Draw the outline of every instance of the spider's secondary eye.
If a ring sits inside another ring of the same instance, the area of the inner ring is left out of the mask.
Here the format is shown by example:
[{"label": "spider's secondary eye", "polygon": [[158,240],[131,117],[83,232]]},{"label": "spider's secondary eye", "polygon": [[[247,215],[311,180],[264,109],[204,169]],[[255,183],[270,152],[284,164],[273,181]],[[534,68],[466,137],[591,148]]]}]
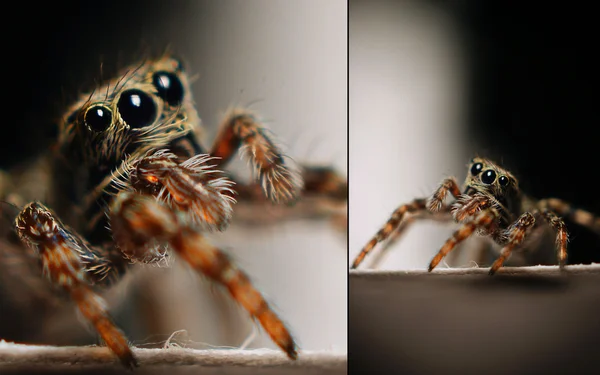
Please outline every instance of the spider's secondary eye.
[{"label": "spider's secondary eye", "polygon": [[504,176],[500,176],[499,180],[499,184],[502,186],[506,186],[509,182],[509,181],[508,177]]},{"label": "spider's secondary eye", "polygon": [[471,174],[475,176],[479,174],[481,171],[483,167],[482,163],[477,163],[473,165],[471,169]]},{"label": "spider's secondary eye", "polygon": [[91,130],[97,132],[101,132],[107,129],[111,125],[112,121],[112,115],[111,111],[107,108],[101,105],[94,105],[89,108],[86,112],[84,118],[84,122],[87,127]]},{"label": "spider's secondary eye", "polygon": [[146,93],[137,89],[131,89],[122,93],[119,99],[117,106],[120,114],[124,121],[130,126],[134,128],[139,128],[151,125],[154,121],[157,114],[157,109],[155,104],[151,97]]},{"label": "spider's secondary eye", "polygon": [[488,170],[484,172],[481,177],[481,181],[486,184],[491,184],[495,181],[496,177],[496,173],[492,170]]},{"label": "spider's secondary eye", "polygon": [[178,77],[174,73],[162,71],[160,71],[153,74],[153,83],[157,90],[158,96],[165,100],[169,105],[175,106],[181,104],[184,96],[184,89],[182,84]]}]

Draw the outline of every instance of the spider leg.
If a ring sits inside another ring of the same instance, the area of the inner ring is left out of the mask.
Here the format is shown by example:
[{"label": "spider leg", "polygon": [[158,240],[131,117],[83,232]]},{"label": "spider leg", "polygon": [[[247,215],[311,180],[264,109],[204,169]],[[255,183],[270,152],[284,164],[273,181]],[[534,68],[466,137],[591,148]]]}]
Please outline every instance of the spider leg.
[{"label": "spider leg", "polygon": [[581,209],[574,208],[568,203],[556,198],[550,198],[548,199],[540,200],[537,205],[541,211],[548,210],[555,212],[558,216],[567,218],[580,225],[588,228],[600,235],[600,218],[589,212]]},{"label": "spider leg", "polygon": [[446,209],[433,213],[427,210],[419,211],[407,216],[398,226],[389,237],[387,241],[381,246],[379,251],[373,255],[371,265],[372,268],[377,268],[380,263],[389,249],[393,248],[413,222],[420,221],[425,219],[434,221],[443,222],[451,221],[452,219],[449,213],[449,207],[446,207]]},{"label": "spider leg", "polygon": [[448,210],[448,206],[443,203],[449,191],[455,198],[460,198],[460,190],[455,178],[451,178],[444,179],[430,199],[416,199],[411,203],[403,205],[396,209],[389,220],[363,248],[354,261],[351,268],[356,269],[364,259],[368,253],[372,251],[377,244],[386,240],[397,230],[405,218],[407,213],[414,215],[425,211],[429,211],[433,213]]},{"label": "spider leg", "polygon": [[474,195],[462,196],[457,202],[454,206],[452,210],[454,218],[457,222],[463,222],[466,218],[475,216],[476,212],[484,209],[493,204],[488,197],[482,194],[476,194]]},{"label": "spider leg", "polygon": [[274,313],[259,291],[256,290],[245,273],[238,269],[223,251],[210,244],[198,230],[196,226],[191,224],[185,213],[172,211],[161,202],[149,196],[131,192],[121,192],[115,198],[111,207],[110,219],[115,241],[124,253],[135,253],[138,249],[153,246],[168,246],[188,263],[197,272],[226,287],[230,295],[248,311],[250,315],[258,321],[276,344],[293,360],[297,357],[296,345],[290,333],[278,316]]},{"label": "spider leg", "polygon": [[116,184],[126,191],[132,187],[137,191],[152,196],[159,200],[165,201],[169,206],[178,211],[186,212],[190,221],[207,230],[217,230],[222,231],[227,228],[232,214],[232,204],[237,201],[233,198],[234,192],[230,187],[234,184],[228,178],[215,176],[221,172],[215,169],[215,159],[207,155],[197,155],[181,162],[176,155],[164,150],[160,150],[155,153],[142,158],[129,165],[127,172],[119,177]]},{"label": "spider leg", "polygon": [[434,257],[430,263],[428,270],[431,272],[447,254],[451,251],[460,243],[472,235],[476,229],[484,228],[488,228],[493,225],[499,215],[496,210],[491,207],[478,212],[472,221],[464,223],[458,230],[454,232],[451,238],[450,237]]},{"label": "spider leg", "polygon": [[535,222],[535,216],[540,214],[537,212],[532,213],[526,212],[520,216],[515,223],[514,223],[507,229],[505,234],[508,239],[508,241],[501,251],[500,255],[491,266],[489,273],[490,275],[494,275],[498,269],[502,266],[513,250],[517,245],[521,243],[528,232],[528,230],[534,226]]},{"label": "spider leg", "polygon": [[560,268],[564,268],[567,258],[567,251],[568,233],[564,221],[559,217],[552,211],[548,210],[543,210],[541,214],[549,225],[551,226],[556,233],[556,237],[557,255],[559,266]]},{"label": "spider leg", "polygon": [[236,222],[250,225],[270,223],[278,223],[285,219],[307,218],[312,219],[329,219],[336,230],[345,233],[347,229],[347,207],[348,187],[346,179],[330,167],[300,165],[302,179],[305,185],[301,193],[301,199],[292,206],[282,205],[265,205],[267,200],[260,186],[256,184],[246,184],[235,181],[236,198],[239,203],[234,213]]},{"label": "spider leg", "polygon": [[128,345],[127,339],[119,328],[112,322],[103,299],[92,290],[93,276],[101,278],[105,271],[98,269],[98,274],[88,272],[85,263],[89,260],[85,257],[95,253],[78,236],[56,218],[55,214],[39,202],[32,202],[19,213],[15,220],[15,229],[22,242],[37,253],[41,261],[44,276],[54,285],[65,290],[76,303],[83,316],[93,325],[109,348],[115,353],[126,367],[132,368],[138,366],[137,361]]},{"label": "spider leg", "polygon": [[454,177],[450,177],[442,181],[442,182],[438,188],[434,193],[427,203],[427,208],[432,212],[436,212],[442,209],[444,205],[444,201],[449,191],[455,199],[459,199],[461,193],[459,185]]},{"label": "spider leg", "polygon": [[236,151],[242,152],[243,156],[248,158],[265,195],[274,202],[286,202],[296,200],[302,188],[302,181],[296,172],[291,169],[285,163],[283,154],[268,136],[266,130],[257,120],[253,114],[246,110],[237,109],[230,112],[221,125],[221,129],[210,151],[210,155],[219,159],[219,166],[224,165],[230,161]]},{"label": "spider leg", "polygon": [[426,205],[426,199],[416,199],[411,203],[402,205],[395,210],[390,218],[387,222],[367,244],[356,257],[351,267],[352,269],[356,269],[364,259],[368,253],[370,253],[377,244],[388,239],[403,221],[407,213],[413,214],[427,210]]}]

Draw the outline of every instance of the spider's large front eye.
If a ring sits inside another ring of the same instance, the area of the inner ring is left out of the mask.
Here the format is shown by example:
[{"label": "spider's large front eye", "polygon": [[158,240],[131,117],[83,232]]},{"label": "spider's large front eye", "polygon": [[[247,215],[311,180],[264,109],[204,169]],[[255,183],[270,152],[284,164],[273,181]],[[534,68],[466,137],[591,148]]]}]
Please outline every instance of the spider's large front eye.
[{"label": "spider's large front eye", "polygon": [[488,170],[484,172],[481,177],[481,181],[486,184],[491,184],[495,181],[496,177],[496,173],[492,170]]},{"label": "spider's large front eye", "polygon": [[111,111],[107,107],[100,105],[94,105],[88,108],[84,116],[84,122],[87,127],[91,130],[97,132],[101,132],[107,129],[111,125],[112,121],[112,115]]},{"label": "spider's large front eye", "polygon": [[160,71],[153,74],[153,83],[156,88],[159,97],[166,101],[169,105],[174,106],[180,105],[184,96],[184,88],[179,78],[173,73],[164,71]]},{"label": "spider's large front eye", "polygon": [[505,176],[500,176],[499,180],[499,184],[502,186],[504,186],[508,185],[509,181],[509,178]]},{"label": "spider's large front eye", "polygon": [[156,105],[153,99],[148,94],[141,90],[137,89],[133,89],[123,92],[121,95],[118,102],[117,107],[122,118],[128,125],[134,128],[139,128],[149,126],[155,121],[157,113]]},{"label": "spider's large front eye", "polygon": [[483,167],[482,163],[476,163],[472,166],[471,170],[471,174],[475,176],[479,174],[481,171]]}]

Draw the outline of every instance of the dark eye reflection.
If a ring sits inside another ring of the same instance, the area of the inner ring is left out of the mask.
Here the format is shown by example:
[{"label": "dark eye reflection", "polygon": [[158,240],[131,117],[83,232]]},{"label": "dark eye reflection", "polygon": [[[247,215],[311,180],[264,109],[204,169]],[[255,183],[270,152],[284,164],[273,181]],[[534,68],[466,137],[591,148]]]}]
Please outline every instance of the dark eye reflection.
[{"label": "dark eye reflection", "polygon": [[492,184],[496,179],[496,173],[492,170],[488,170],[484,172],[483,173],[481,177],[481,181],[486,184]]},{"label": "dark eye reflection", "polygon": [[130,126],[134,128],[139,128],[151,125],[154,121],[157,115],[157,109],[155,103],[149,95],[143,91],[136,89],[131,89],[124,92],[119,99],[117,106],[120,114],[124,121]]},{"label": "dark eye reflection", "polygon": [[86,126],[90,129],[96,132],[101,132],[107,129],[111,125],[112,121],[112,116],[111,111],[107,108],[101,105],[94,105],[87,110],[85,114],[84,119]]},{"label": "dark eye reflection", "polygon": [[475,176],[479,174],[481,171],[483,167],[482,163],[477,163],[473,165],[471,169],[471,174]]}]

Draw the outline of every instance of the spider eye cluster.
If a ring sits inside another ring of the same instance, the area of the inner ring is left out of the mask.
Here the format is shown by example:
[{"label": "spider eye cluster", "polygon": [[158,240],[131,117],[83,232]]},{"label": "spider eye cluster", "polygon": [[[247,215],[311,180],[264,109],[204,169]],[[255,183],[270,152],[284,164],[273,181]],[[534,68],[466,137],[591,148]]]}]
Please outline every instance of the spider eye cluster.
[{"label": "spider eye cluster", "polygon": [[483,172],[481,176],[481,181],[485,184],[493,184],[496,180],[497,179],[500,186],[507,186],[509,182],[509,178],[503,175],[502,175],[498,177],[495,171],[490,169]]},{"label": "spider eye cluster", "polygon": [[[494,183],[498,177],[496,172],[492,169],[490,169],[483,171],[483,164],[478,162],[478,163],[473,164],[470,171],[473,176],[477,176],[481,174],[480,178],[482,183],[489,185]],[[509,184],[510,180],[507,176],[499,175],[498,182],[501,186],[505,186]]]},{"label": "spider eye cluster", "polygon": [[[158,112],[157,105],[151,94],[139,89],[129,89],[122,92],[117,103],[117,110],[119,115],[127,125],[133,128],[142,128],[152,125],[156,119]],[[185,92],[184,87],[181,81],[175,73],[166,71],[158,71],[152,75],[152,82],[156,90],[156,94],[170,106],[179,106],[183,101]],[[113,114],[111,109],[107,105],[101,104],[94,104],[87,109],[84,116],[84,122],[86,127],[94,132],[103,132],[113,123]]]}]

